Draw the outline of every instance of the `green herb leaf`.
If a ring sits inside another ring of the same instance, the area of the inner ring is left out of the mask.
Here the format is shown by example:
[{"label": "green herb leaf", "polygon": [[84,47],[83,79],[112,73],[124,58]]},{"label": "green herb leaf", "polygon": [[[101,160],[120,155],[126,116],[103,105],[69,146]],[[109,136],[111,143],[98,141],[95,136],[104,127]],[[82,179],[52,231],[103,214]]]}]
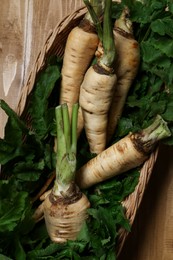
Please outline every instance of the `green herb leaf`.
[{"label": "green herb leaf", "polygon": [[4,255],[0,254],[0,259],[3,260],[14,260]]},{"label": "green herb leaf", "polygon": [[[24,211],[27,206],[28,202],[28,194],[25,192],[19,192],[14,190],[13,182],[11,181],[0,181],[0,198],[1,202],[0,209],[0,233],[5,232],[13,231],[19,224],[22,218]],[[7,190],[10,191],[8,195],[6,193]]]},{"label": "green herb leaf", "polygon": [[5,127],[5,139],[7,142],[16,146],[20,145],[22,140],[23,133],[27,134],[28,132],[28,130],[25,124],[17,115],[8,105],[5,101],[1,100],[0,101],[0,107],[5,111],[8,116],[8,121]]},{"label": "green herb leaf", "polygon": [[162,36],[167,35],[171,37],[172,39],[173,37],[173,30],[171,26],[169,25],[173,22],[172,21],[171,17],[166,17],[162,19],[158,19],[154,21],[151,23],[151,27],[152,31],[161,35]]},{"label": "green herb leaf", "polygon": [[[50,116],[48,105],[48,100],[58,79],[59,79],[61,74],[60,73],[59,65],[50,65],[44,70],[46,71],[42,72],[38,79],[36,83],[35,90],[32,94],[30,103],[28,111],[32,119],[32,128],[41,139],[46,137],[48,132],[49,126],[49,114]],[[57,96],[57,100],[58,102],[58,98]]]},{"label": "green herb leaf", "polygon": [[15,241],[14,239],[15,248],[15,252],[14,253],[15,259],[20,259],[25,260],[26,258],[26,254],[22,245],[18,237],[16,237]]}]

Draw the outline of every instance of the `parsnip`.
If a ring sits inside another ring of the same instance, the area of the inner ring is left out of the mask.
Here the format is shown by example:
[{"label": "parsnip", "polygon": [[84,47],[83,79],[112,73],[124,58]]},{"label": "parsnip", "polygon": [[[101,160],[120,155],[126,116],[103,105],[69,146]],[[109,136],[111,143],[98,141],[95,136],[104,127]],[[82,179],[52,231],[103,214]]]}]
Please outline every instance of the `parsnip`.
[{"label": "parsnip", "polygon": [[167,126],[167,123],[158,115],[154,122],[148,127],[139,132],[131,133],[105,150],[87,163],[77,171],[76,177],[76,181],[79,187],[83,189],[87,188],[93,185],[104,181],[117,175],[139,166],[143,164],[147,159],[155,147],[159,140],[169,137],[171,133]]},{"label": "parsnip", "polygon": [[98,154],[104,150],[106,145],[106,140],[107,118],[109,109],[112,101],[113,89],[117,78],[115,72],[114,74],[113,65],[115,58],[115,47],[113,39],[113,34],[111,24],[111,0],[107,0],[105,3],[105,7],[103,23],[103,33],[101,32],[99,33],[103,47],[103,55],[98,59],[96,64],[90,67],[87,71],[81,86],[79,101],[80,105],[82,109],[84,121],[84,126],[86,134],[89,144],[91,153],[95,153]]},{"label": "parsnip", "polygon": [[51,191],[46,197],[43,203],[40,207],[41,211],[43,206],[44,217],[48,233],[52,241],[59,243],[62,243],[68,240],[75,240],[83,224],[87,217],[87,209],[89,208],[90,204],[87,198],[79,189],[74,182],[76,169],[76,157],[77,135],[77,115],[78,107],[77,105],[73,106],[72,117],[72,122],[70,126],[69,114],[67,109],[67,105],[65,103],[64,105],[56,107],[57,136],[57,156],[56,173],[56,177],[53,189]]},{"label": "parsnip", "polygon": [[[60,104],[67,103],[69,110],[70,116],[71,118],[72,108],[73,104],[78,102],[79,98],[80,86],[83,80],[84,75],[91,62],[98,45],[99,39],[97,34],[93,22],[88,12],[78,26],[74,27],[69,34],[67,40],[63,60],[63,64],[61,73],[62,75],[60,97]],[[83,127],[83,119],[82,114],[79,108],[78,125],[78,137]],[[99,17],[102,13],[102,1],[104,0],[99,0],[95,6],[95,9]],[[95,3],[97,1],[93,0],[91,2]]]},{"label": "parsnip", "polygon": [[116,48],[117,56],[115,64],[115,71],[117,78],[116,87],[114,88],[114,92],[111,105],[108,116],[109,117],[108,121],[107,134],[107,143],[109,142],[113,135],[116,129],[116,127],[121,116],[128,93],[133,81],[137,74],[140,62],[140,50],[138,42],[134,38],[133,32],[132,23],[128,17],[129,15],[129,11],[126,7],[122,13],[119,19],[115,21],[113,33],[114,33],[114,40]]}]

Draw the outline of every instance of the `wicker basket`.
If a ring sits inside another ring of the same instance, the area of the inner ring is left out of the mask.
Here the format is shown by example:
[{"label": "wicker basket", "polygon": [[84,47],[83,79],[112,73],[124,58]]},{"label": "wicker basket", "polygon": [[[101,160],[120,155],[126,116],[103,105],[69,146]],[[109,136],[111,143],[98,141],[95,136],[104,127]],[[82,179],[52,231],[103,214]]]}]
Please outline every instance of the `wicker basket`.
[{"label": "wicker basket", "polygon": [[[36,60],[32,70],[30,74],[26,84],[23,88],[21,94],[18,105],[17,110],[18,115],[22,114],[27,103],[27,101],[32,90],[38,73],[44,68],[46,60],[49,56],[53,55],[57,55],[61,57],[63,56],[64,50],[65,45],[67,37],[72,28],[76,26],[82,18],[86,12],[86,8],[81,8],[68,16],[61,21],[49,34],[42,49],[39,54]],[[130,222],[131,225],[134,221],[136,213],[140,205],[146,187],[149,180],[155,163],[157,158],[158,150],[157,148],[156,151],[152,153],[150,157],[144,164],[140,172],[140,176],[138,185],[136,187],[135,191],[130,195],[123,201],[123,205],[126,210],[126,215]],[[117,256],[121,251],[124,243],[128,234],[127,230],[121,229],[119,232],[119,237],[117,247]]]}]

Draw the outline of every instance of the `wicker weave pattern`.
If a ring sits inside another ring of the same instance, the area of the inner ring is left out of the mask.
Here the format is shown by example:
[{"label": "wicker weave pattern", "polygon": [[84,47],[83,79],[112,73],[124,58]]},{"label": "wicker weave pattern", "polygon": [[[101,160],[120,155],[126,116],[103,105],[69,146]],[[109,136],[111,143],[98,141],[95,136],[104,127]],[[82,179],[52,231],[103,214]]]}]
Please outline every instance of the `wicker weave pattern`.
[{"label": "wicker weave pattern", "polygon": [[[44,68],[46,59],[51,55],[57,55],[61,58],[63,56],[66,40],[69,33],[79,22],[86,12],[86,8],[81,8],[68,16],[61,21],[49,34],[36,60],[32,70],[28,78],[27,83],[23,88],[21,94],[18,105],[17,110],[18,115],[21,115],[23,112],[27,103],[27,101],[32,90],[38,73]],[[158,149],[152,153],[150,157],[144,164],[141,170],[139,182],[134,192],[123,201],[123,205],[126,210],[126,215],[130,222],[130,224],[133,224],[135,217],[137,211],[139,207],[143,197],[145,189],[149,180],[155,163],[157,158]],[[123,245],[128,234],[127,230],[121,229],[119,232],[119,237],[117,249],[117,255],[121,252]]]}]

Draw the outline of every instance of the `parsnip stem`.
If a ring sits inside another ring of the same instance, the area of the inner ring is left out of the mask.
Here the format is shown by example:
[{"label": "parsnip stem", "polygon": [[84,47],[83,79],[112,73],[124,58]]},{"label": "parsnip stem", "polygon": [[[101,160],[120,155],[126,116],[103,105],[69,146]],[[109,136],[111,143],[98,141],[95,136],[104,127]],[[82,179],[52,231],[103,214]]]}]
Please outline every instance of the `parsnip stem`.
[{"label": "parsnip stem", "polygon": [[140,132],[139,131],[140,141],[141,145],[143,145],[143,150],[144,148],[146,152],[150,152],[154,144],[158,142],[158,141],[168,137],[172,134],[171,133],[168,127],[166,122],[164,121],[160,115],[157,115],[157,116],[154,122],[148,127]]},{"label": "parsnip stem", "polygon": [[70,120],[68,111],[67,106],[67,104],[62,104],[62,108],[63,124],[64,134],[66,145],[66,152],[69,153],[70,151],[71,138],[70,131]]},{"label": "parsnip stem", "polygon": [[[69,117],[67,104],[62,104],[64,105],[57,106],[55,112],[56,116],[57,132],[57,153],[56,174],[56,178],[54,190],[55,194],[59,193],[58,190],[60,186],[66,188],[64,189],[68,189],[69,186],[74,179],[75,172],[76,168],[76,154],[77,132],[76,128],[77,124],[77,117],[78,105],[75,105],[75,108],[73,109],[72,118],[72,126],[71,128]],[[72,135],[72,139],[71,141],[71,137]]]},{"label": "parsnip stem", "polygon": [[94,25],[97,31],[99,39],[102,41],[103,37],[103,32],[100,20],[99,21],[99,17],[102,15],[103,7],[103,0],[101,0],[97,1],[97,4],[95,3],[96,1],[94,0],[90,1],[90,2],[87,0],[83,0],[87,8],[89,16],[86,17],[93,22],[91,23],[94,23]]},{"label": "parsnip stem", "polygon": [[104,12],[103,29],[103,45],[104,53],[100,60],[100,63],[103,64],[108,67],[112,67],[113,64],[115,60],[116,54],[115,46],[114,42],[113,33],[111,16],[112,4],[112,0],[106,0],[105,8]]},{"label": "parsnip stem", "polygon": [[116,57],[116,53],[114,41],[113,37],[112,22],[111,16],[112,4],[112,0],[106,0],[105,3],[104,13],[103,24],[103,31],[98,17],[96,13],[95,12],[93,5],[87,0],[84,0],[85,5],[87,6],[88,12],[89,12],[91,16],[97,31],[99,38],[99,39],[102,44],[103,48],[103,54],[99,60],[99,63],[104,69],[105,67],[112,68],[114,62]]},{"label": "parsnip stem", "polygon": [[72,116],[72,121],[71,125],[72,123],[71,129],[72,127],[71,142],[71,148],[72,154],[73,152],[76,156],[77,150],[77,123],[78,113],[79,105],[78,103],[73,105]]}]

